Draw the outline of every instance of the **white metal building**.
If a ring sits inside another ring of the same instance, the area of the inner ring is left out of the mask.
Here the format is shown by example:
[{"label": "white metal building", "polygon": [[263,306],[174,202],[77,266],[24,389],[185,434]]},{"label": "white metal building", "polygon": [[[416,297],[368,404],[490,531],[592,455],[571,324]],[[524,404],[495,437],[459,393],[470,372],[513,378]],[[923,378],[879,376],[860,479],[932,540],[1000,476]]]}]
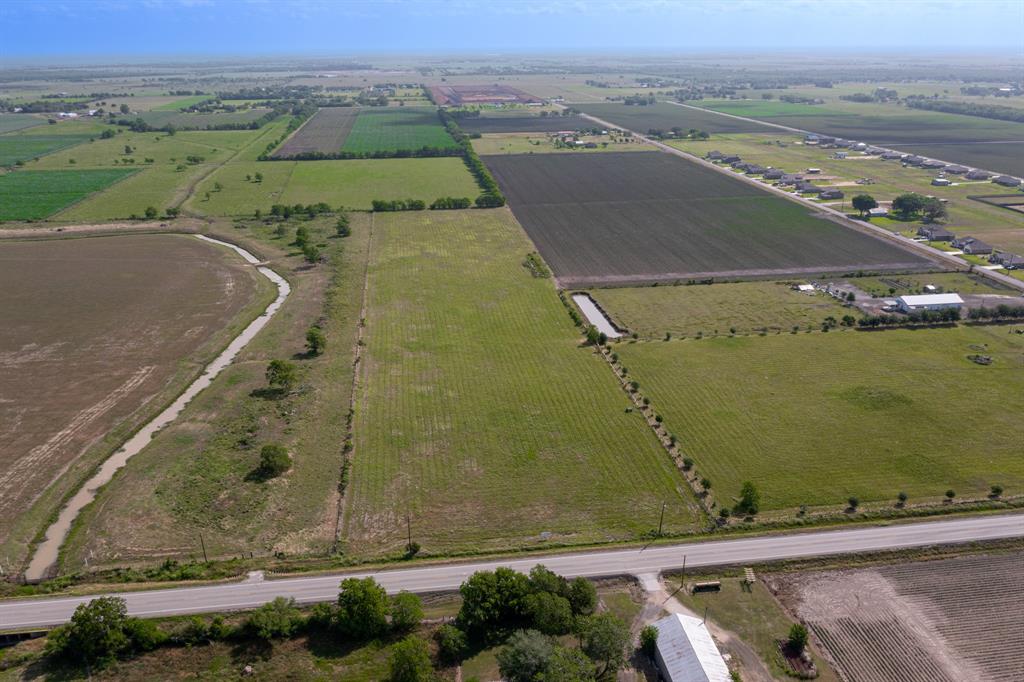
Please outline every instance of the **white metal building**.
[{"label": "white metal building", "polygon": [[697,618],[679,614],[675,614],[653,623],[658,632],[656,659],[662,674],[668,682],[730,682],[731,678],[728,668],[704,622]]},{"label": "white metal building", "polygon": [[898,306],[901,311],[905,312],[909,312],[917,310],[940,310],[954,308],[960,308],[964,302],[962,298],[956,293],[942,293],[938,294],[908,295],[898,297]]}]

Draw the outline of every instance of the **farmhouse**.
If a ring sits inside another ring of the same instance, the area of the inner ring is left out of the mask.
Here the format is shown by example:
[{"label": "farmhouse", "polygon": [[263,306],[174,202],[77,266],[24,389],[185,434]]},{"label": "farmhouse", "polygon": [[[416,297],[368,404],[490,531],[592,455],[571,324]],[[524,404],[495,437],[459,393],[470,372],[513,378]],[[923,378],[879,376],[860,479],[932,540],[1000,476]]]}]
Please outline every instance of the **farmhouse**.
[{"label": "farmhouse", "polygon": [[918,235],[926,238],[931,241],[951,241],[956,237],[953,233],[940,226],[934,225],[926,225],[919,228],[917,232]]},{"label": "farmhouse", "polygon": [[714,161],[716,160],[720,160],[725,156],[721,152],[716,150],[712,150],[705,155],[705,159]]},{"label": "farmhouse", "polygon": [[662,675],[667,682],[728,682],[732,679],[727,666],[704,622],[697,618],[679,614],[674,614],[655,622],[654,626],[658,631],[656,650],[656,659]]},{"label": "farmhouse", "polygon": [[1001,175],[993,178],[993,182],[1004,186],[1011,187],[1015,187],[1020,185],[1020,180],[1014,177],[1005,175]]},{"label": "farmhouse", "polygon": [[820,191],[819,198],[829,200],[843,199],[844,194],[841,190],[834,188],[828,188]]},{"label": "farmhouse", "polygon": [[952,184],[950,180],[946,178],[940,178],[936,177],[931,181],[931,185],[936,186],[949,186]]},{"label": "farmhouse", "polygon": [[745,169],[745,173],[749,175],[759,175],[764,173],[768,169],[764,167],[757,164],[747,164]]},{"label": "farmhouse", "polygon": [[801,181],[801,182],[796,183],[794,188],[796,192],[803,194],[821,194],[822,188],[809,182],[805,182]]},{"label": "farmhouse", "polygon": [[932,310],[959,309],[964,303],[959,294],[953,293],[942,293],[938,294],[908,295],[898,297],[897,302],[898,308],[902,311],[906,313],[912,312],[918,310]]},{"label": "farmhouse", "polygon": [[973,180],[987,180],[991,178],[992,174],[979,169],[975,169],[970,171],[964,176],[968,179]]},{"label": "farmhouse", "polygon": [[1006,252],[993,252],[989,259],[989,262],[998,264],[1009,270],[1018,269],[1024,269],[1024,256],[1021,256]]},{"label": "farmhouse", "polygon": [[993,250],[991,246],[975,238],[969,237],[962,237],[952,240],[951,245],[955,248],[961,249],[965,254],[978,255],[984,255],[991,254]]}]

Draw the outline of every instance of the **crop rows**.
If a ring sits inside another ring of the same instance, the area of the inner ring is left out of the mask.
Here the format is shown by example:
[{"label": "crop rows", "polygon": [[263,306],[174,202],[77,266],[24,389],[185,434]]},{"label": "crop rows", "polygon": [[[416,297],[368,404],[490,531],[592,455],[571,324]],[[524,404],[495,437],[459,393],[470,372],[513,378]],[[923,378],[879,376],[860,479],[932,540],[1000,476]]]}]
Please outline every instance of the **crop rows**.
[{"label": "crop rows", "polygon": [[674,126],[686,131],[692,128],[705,131],[711,134],[720,133],[771,132],[774,128],[753,122],[736,119],[710,111],[680,106],[664,102],[660,102],[644,106],[628,105],[617,103],[578,104],[572,105],[585,113],[644,135],[651,129],[670,131]]},{"label": "crop rows", "polygon": [[578,334],[547,280],[533,277],[521,263],[531,248],[510,216],[500,210],[377,215],[374,228],[365,352],[356,417],[352,478],[348,494],[345,534],[352,550],[367,554],[398,551],[405,543],[405,514],[410,515],[413,538],[431,552],[498,549],[549,541],[566,543],[635,538],[657,526],[662,501],[667,501],[666,530],[679,533],[694,522],[685,485],[639,415],[624,411],[629,403],[600,359],[579,346]]},{"label": "crop rows", "polygon": [[913,269],[923,267],[927,262],[915,254],[809,213],[805,208],[757,188],[669,154],[611,153],[584,156],[556,154],[489,156],[487,162],[508,198],[511,207],[564,287],[711,277],[731,277],[794,273],[842,273],[865,269]]},{"label": "crop rows", "polygon": [[136,171],[127,169],[106,169],[102,170],[21,171],[0,175],[0,220],[32,220],[44,218],[95,192],[106,188]]},{"label": "crop rows", "polygon": [[[1008,494],[1024,490],[1024,466],[1018,443],[991,434],[1017,433],[1024,404],[1024,338],[1005,327],[962,327],[951,329],[871,332],[841,331],[630,344],[618,346],[620,357],[701,473],[709,477],[720,500],[737,496],[743,481],[752,480],[760,490],[764,510],[826,505],[841,509],[852,495],[861,502],[893,500],[903,490],[914,504],[925,499],[936,503],[949,488],[961,496],[984,496],[991,485],[1002,485]],[[984,368],[966,359],[978,347],[995,360]],[[950,428],[951,414],[963,428]]]},{"label": "crop rows", "polygon": [[425,147],[447,149],[456,149],[457,145],[442,125],[435,108],[393,107],[391,108],[371,108],[361,110],[346,139],[342,148],[344,152],[363,153],[407,151],[414,151]]},{"label": "crop rows", "polygon": [[20,161],[26,161],[39,157],[82,143],[89,139],[89,135],[77,134],[45,135],[39,134],[13,134],[0,136],[0,166],[11,166]]},{"label": "crop rows", "polygon": [[340,151],[358,115],[358,109],[350,107],[330,107],[319,109],[298,131],[273,153],[273,158],[287,158],[302,154],[317,152],[327,154],[335,153]]}]

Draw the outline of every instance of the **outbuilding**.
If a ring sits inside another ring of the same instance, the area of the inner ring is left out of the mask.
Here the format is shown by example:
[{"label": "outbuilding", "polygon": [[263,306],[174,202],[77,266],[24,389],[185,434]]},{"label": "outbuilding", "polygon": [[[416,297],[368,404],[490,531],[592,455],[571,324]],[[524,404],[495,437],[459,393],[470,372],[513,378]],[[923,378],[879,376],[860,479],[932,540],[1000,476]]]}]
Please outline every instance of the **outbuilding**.
[{"label": "outbuilding", "polygon": [[868,210],[867,215],[872,218],[879,217],[886,217],[889,212],[888,208],[882,207],[877,207]]},{"label": "outbuilding", "polygon": [[941,178],[937,177],[931,181],[931,185],[936,186],[949,186],[953,183],[949,179],[945,178]]},{"label": "outbuilding", "polygon": [[658,630],[656,650],[656,659],[663,678],[669,682],[730,682],[731,678],[729,670],[706,625],[701,619],[680,614],[673,614],[654,623],[654,627]]},{"label": "outbuilding", "polygon": [[901,311],[907,313],[920,310],[960,309],[965,301],[957,293],[939,293],[937,294],[909,295],[897,297],[898,307]]}]

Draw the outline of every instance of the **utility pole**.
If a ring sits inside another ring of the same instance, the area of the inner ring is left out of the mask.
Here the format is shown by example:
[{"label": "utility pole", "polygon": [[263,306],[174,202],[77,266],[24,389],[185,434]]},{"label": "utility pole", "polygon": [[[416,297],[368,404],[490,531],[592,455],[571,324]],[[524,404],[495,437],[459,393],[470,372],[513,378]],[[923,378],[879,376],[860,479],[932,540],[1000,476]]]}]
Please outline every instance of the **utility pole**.
[{"label": "utility pole", "polygon": [[661,537],[662,535],[663,523],[666,506],[667,503],[663,501],[659,523],[658,536]]},{"label": "utility pole", "polygon": [[708,607],[706,605],[705,607],[704,614],[702,622],[702,624],[705,624],[706,622],[707,615],[708,611]]},{"label": "utility pole", "polygon": [[411,525],[410,516],[407,512],[406,518],[407,524],[407,551],[411,551],[412,547],[411,530]]},{"label": "utility pole", "polygon": [[201,532],[199,536],[204,557],[204,563],[209,563],[205,546],[205,543]]},{"label": "utility pole", "polygon": [[683,558],[682,574],[680,587],[681,591],[684,588],[685,584],[686,557],[685,554]]}]

